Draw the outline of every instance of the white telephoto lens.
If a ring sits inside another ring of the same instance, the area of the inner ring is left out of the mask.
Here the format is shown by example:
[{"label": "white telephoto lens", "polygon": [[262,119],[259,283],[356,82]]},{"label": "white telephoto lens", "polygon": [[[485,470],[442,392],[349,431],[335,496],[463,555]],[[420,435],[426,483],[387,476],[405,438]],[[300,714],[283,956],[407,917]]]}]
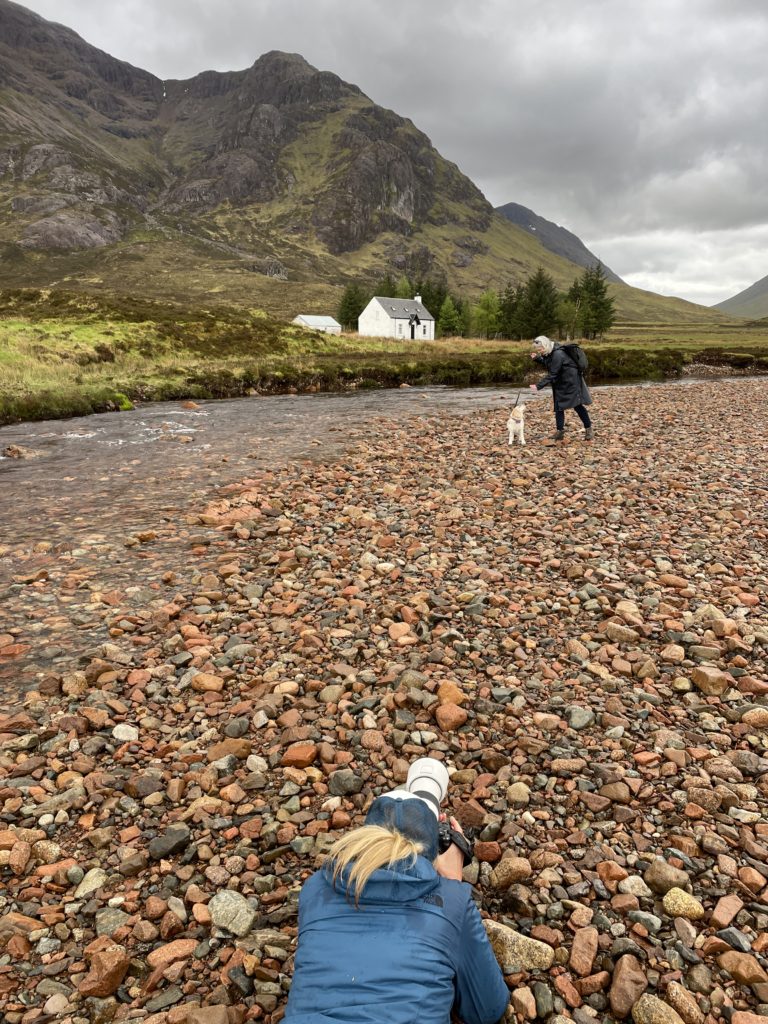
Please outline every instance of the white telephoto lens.
[{"label": "white telephoto lens", "polygon": [[438,818],[440,814],[440,806],[446,795],[449,782],[448,772],[444,764],[436,759],[427,757],[416,760],[409,768],[405,788],[411,794],[424,800]]}]

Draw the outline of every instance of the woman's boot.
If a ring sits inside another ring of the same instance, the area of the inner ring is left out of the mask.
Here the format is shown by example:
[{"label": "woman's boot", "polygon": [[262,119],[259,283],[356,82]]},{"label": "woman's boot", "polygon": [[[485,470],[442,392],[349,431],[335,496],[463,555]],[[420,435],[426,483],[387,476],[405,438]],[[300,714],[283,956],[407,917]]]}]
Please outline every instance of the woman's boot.
[{"label": "woman's boot", "polygon": [[590,427],[585,428],[584,439],[585,440],[589,441],[593,440],[593,429],[590,425]]},{"label": "woman's boot", "polygon": [[559,429],[552,435],[552,440],[556,441],[560,441],[564,440],[564,436],[565,432],[564,429]]}]

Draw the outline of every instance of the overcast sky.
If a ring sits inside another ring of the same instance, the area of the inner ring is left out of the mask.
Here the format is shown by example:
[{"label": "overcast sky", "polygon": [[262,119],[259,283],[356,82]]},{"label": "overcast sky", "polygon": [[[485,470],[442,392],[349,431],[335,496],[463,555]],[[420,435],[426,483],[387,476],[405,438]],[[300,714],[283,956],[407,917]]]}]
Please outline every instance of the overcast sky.
[{"label": "overcast sky", "polygon": [[768,274],[768,8],[767,0],[106,0],[28,0],[26,7],[72,28],[93,44],[162,78],[188,78],[206,69],[239,70],[272,48],[300,53],[313,64],[358,85],[371,99],[408,117],[479,186],[494,205],[515,201],[570,229],[630,284],[708,304],[727,298]]}]

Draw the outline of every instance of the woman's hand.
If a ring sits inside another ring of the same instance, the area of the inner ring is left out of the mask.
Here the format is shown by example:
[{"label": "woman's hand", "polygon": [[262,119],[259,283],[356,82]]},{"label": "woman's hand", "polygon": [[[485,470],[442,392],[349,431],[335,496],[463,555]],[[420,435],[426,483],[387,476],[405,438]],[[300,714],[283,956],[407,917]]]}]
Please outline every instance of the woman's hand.
[{"label": "woman's hand", "polygon": [[536,384],[533,384],[529,385],[529,390],[536,392],[538,389]]},{"label": "woman's hand", "polygon": [[[444,878],[458,881],[462,881],[463,867],[463,855],[456,845],[452,844],[447,850],[436,858],[435,865],[438,874]],[[458,822],[455,818],[450,818],[450,825],[452,829],[463,834],[463,830]]]}]

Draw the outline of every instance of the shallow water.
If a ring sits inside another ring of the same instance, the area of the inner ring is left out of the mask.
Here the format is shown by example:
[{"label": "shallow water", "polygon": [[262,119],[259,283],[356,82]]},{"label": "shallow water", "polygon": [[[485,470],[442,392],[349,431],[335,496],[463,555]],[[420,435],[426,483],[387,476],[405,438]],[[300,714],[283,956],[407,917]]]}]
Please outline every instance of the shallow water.
[{"label": "shallow water", "polygon": [[152,404],[134,411],[0,427],[0,452],[12,444],[40,453],[34,458],[0,460],[0,544],[71,538],[85,526],[80,516],[87,516],[92,530],[113,519],[117,504],[125,526],[151,523],[154,512],[194,504],[216,486],[241,479],[257,467],[273,467],[287,460],[315,457],[343,449],[364,425],[368,435],[378,419],[442,412],[461,413],[502,406],[514,400],[520,389],[413,388],[331,394],[261,397],[199,402],[193,410],[178,402]]}]

